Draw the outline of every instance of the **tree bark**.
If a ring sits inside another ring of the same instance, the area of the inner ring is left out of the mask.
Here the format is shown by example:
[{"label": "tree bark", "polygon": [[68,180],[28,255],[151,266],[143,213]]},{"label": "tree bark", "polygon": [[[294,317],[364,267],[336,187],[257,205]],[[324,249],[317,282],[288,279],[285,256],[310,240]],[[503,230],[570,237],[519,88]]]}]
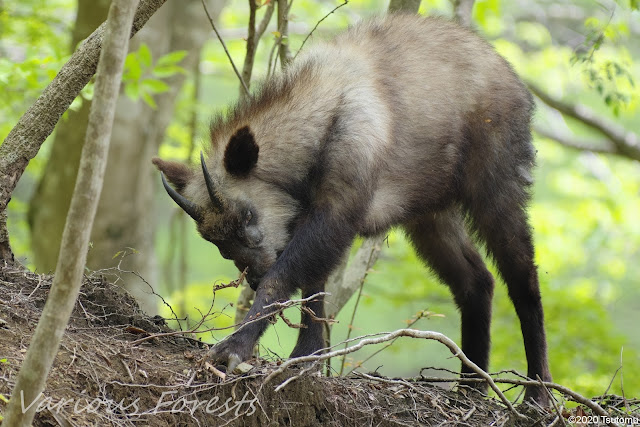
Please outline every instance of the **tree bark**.
[{"label": "tree bark", "polygon": [[18,377],[3,423],[12,426],[30,426],[36,411],[37,404],[32,405],[29,410],[24,410],[23,401],[27,405],[38,400],[58,350],[60,342],[80,289],[91,229],[98,202],[104,176],[111,131],[122,74],[122,70],[134,15],[138,0],[114,0],[110,9],[104,36],[104,45],[101,51],[93,103],[76,185],[63,235],[61,253],[51,291]]},{"label": "tree bark", "polygon": [[[0,256],[3,261],[13,263],[13,257],[6,228],[6,218],[5,211],[10,200],[12,192],[30,160],[36,155],[45,139],[50,135],[59,119],[82,89],[94,75],[96,69],[105,28],[104,23],[90,36],[85,41],[35,102],[21,118],[0,147]],[[138,32],[153,14],[167,0],[143,0],[136,12],[130,36]]]},{"label": "tree bark", "polygon": [[467,27],[471,27],[472,21],[472,11],[474,3],[474,0],[451,0],[453,4],[454,8],[454,16],[457,21],[462,25]]},{"label": "tree bark", "polygon": [[[632,131],[628,130],[616,123],[608,120],[585,105],[579,104],[570,104],[554,98],[548,94],[542,89],[529,81],[528,86],[529,90],[545,104],[561,113],[565,116],[570,117],[597,131],[606,137],[613,148],[606,152],[609,152],[633,160],[640,161],[640,136]],[[562,138],[557,138],[551,135],[545,135],[562,143]],[[588,149],[589,148],[573,146],[576,148]],[[589,151],[598,151],[595,147]]]},{"label": "tree bark", "polygon": [[291,62],[291,56],[289,46],[288,34],[289,6],[287,0],[277,0],[277,26],[280,33],[280,38],[278,50],[282,69],[284,69]]},{"label": "tree bark", "polygon": [[391,0],[388,9],[389,13],[399,12],[408,13],[412,13],[417,14],[420,6],[421,0]]}]

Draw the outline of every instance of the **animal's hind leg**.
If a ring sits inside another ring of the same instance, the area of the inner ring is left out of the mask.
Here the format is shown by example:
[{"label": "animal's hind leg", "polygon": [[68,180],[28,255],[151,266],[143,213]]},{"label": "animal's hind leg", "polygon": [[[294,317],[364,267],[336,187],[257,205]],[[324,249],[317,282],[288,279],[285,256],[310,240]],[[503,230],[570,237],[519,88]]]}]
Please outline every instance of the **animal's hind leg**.
[{"label": "animal's hind leg", "polygon": [[[461,313],[461,326],[462,350],[473,362],[486,371],[489,364],[491,310],[494,282],[481,257],[473,245],[466,231],[464,222],[458,209],[453,208],[443,212],[425,215],[405,226],[408,235],[419,255],[451,289],[456,303]],[[472,373],[471,369],[463,364],[462,373]],[[486,391],[486,383],[478,387]]]},{"label": "animal's hind leg", "polygon": [[[485,186],[485,192],[480,185],[474,193],[474,198],[470,198],[469,208],[474,224],[480,235],[486,242],[488,251],[494,258],[501,274],[508,287],[508,292],[520,320],[528,366],[528,377],[535,380],[538,376],[544,381],[551,381],[548,363],[543,311],[536,267],[534,261],[534,247],[525,209],[528,196],[526,189],[527,183],[520,177],[480,183]],[[547,399],[546,391],[541,387],[528,387],[524,398],[530,398],[546,405]]]}]

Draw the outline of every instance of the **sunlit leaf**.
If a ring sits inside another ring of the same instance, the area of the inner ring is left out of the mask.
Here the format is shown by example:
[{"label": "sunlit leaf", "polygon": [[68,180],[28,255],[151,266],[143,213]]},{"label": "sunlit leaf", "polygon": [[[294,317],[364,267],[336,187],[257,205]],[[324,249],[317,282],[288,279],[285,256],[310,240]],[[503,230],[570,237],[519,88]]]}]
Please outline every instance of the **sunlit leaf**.
[{"label": "sunlit leaf", "polygon": [[152,93],[159,93],[169,91],[170,87],[167,83],[161,80],[152,78],[146,78],[141,83],[144,89],[149,91]]},{"label": "sunlit leaf", "polygon": [[156,63],[156,67],[161,66],[165,66],[176,65],[184,59],[189,52],[185,50],[177,50],[179,51],[174,51],[162,56],[158,59]]},{"label": "sunlit leaf", "polygon": [[149,93],[145,92],[141,92],[141,97],[145,103],[151,107],[152,109],[156,109],[157,107],[157,105],[155,101],[151,95]]},{"label": "sunlit leaf", "polygon": [[142,43],[139,48],[138,52],[137,53],[137,57],[140,63],[143,67],[147,68],[151,67],[152,63],[152,54],[148,46],[144,43]]}]

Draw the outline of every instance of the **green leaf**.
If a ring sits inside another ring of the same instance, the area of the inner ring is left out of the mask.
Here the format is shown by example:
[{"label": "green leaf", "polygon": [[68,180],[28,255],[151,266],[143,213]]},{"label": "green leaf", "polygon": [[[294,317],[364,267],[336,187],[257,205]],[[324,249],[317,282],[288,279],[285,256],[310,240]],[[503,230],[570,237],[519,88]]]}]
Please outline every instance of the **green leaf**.
[{"label": "green leaf", "polygon": [[160,78],[164,78],[172,76],[179,73],[186,73],[185,69],[179,66],[175,65],[162,65],[160,66],[156,66],[153,70],[152,74],[156,77]]},{"label": "green leaf", "polygon": [[142,75],[142,70],[136,54],[133,52],[127,55],[125,59],[123,75],[123,81],[135,81],[139,80]]},{"label": "green leaf", "polygon": [[134,81],[129,83],[125,84],[124,89],[125,94],[132,100],[134,100],[134,101],[138,99],[140,95],[140,86],[138,82]]},{"label": "green leaf", "polygon": [[146,68],[150,68],[152,64],[152,55],[150,50],[148,46],[144,43],[142,43],[137,53],[139,62]]},{"label": "green leaf", "polygon": [[185,50],[177,50],[179,51],[174,51],[162,56],[158,59],[156,63],[156,67],[159,66],[177,65],[187,54],[189,52]]},{"label": "green leaf", "polygon": [[157,105],[155,101],[152,96],[148,93],[146,92],[142,92],[141,95],[141,97],[147,105],[149,105],[153,110],[157,109]]},{"label": "green leaf", "polygon": [[168,91],[170,89],[169,85],[165,82],[159,79],[147,78],[142,81],[142,85],[145,90],[151,93],[160,93]]},{"label": "green leaf", "polygon": [[590,17],[586,19],[584,23],[585,27],[592,29],[597,29],[599,28],[601,24],[599,19],[595,17]]}]

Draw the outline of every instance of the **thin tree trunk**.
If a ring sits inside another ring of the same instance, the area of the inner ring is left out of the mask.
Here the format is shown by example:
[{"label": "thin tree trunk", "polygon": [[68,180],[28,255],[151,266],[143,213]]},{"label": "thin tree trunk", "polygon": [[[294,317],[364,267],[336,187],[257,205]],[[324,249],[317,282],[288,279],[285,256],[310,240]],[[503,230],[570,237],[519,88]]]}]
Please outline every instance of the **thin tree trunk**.
[{"label": "thin tree trunk", "polygon": [[[21,118],[0,146],[0,256],[0,260],[13,263],[13,254],[10,247],[8,233],[6,229],[6,218],[5,211],[10,200],[12,192],[30,160],[36,155],[45,139],[50,135],[59,119],[82,89],[94,75],[96,69],[105,28],[104,23],[86,40],[61,70],[36,101]],[[143,0],[136,12],[130,36],[134,35],[166,0]]]},{"label": "thin tree trunk", "polygon": [[471,27],[472,19],[472,11],[474,3],[474,0],[451,0],[453,4],[454,8],[454,16],[457,21],[462,25],[467,27]]},{"label": "thin tree trunk", "polygon": [[[29,203],[28,219],[31,242],[32,259],[37,271],[48,272],[55,269],[66,217],[75,185],[91,104],[89,100],[85,100],[77,111],[69,110],[65,120],[60,121],[57,126],[50,150],[50,155],[36,189]],[[78,44],[87,37],[106,20],[111,0],[78,0],[78,9],[71,40],[70,52],[73,52]]]},{"label": "thin tree trunk", "polygon": [[[113,259],[114,254],[129,247],[138,251],[123,261],[122,268],[139,273],[143,280],[133,275],[125,276],[123,281],[125,289],[135,297],[143,311],[154,315],[157,311],[157,298],[150,293],[158,284],[158,271],[155,253],[155,224],[153,212],[155,190],[160,183],[158,175],[150,160],[157,153],[167,128],[174,116],[175,103],[186,78],[186,74],[178,73],[165,80],[170,87],[169,91],[156,95],[157,108],[153,109],[139,101],[135,103],[122,94],[119,99],[105,180],[105,184],[92,234],[93,248],[88,257],[88,266],[94,270],[115,266],[118,261]],[[182,0],[166,4],[132,42],[140,43],[145,42],[151,49],[153,57],[157,58],[171,51],[184,50],[189,52],[180,65],[188,71],[192,71],[199,66],[200,50],[211,34],[200,0]],[[220,0],[209,1],[208,5],[214,18],[219,15],[225,2]]]},{"label": "thin tree trunk", "polygon": [[391,13],[395,12],[412,13],[417,14],[420,6],[421,0],[391,0],[389,5],[388,12]]},{"label": "thin tree trunk", "polygon": [[289,45],[288,34],[289,9],[287,0],[277,0],[277,26],[280,33],[280,40],[278,49],[282,69],[286,68],[291,60]]},{"label": "thin tree trunk", "polygon": [[93,103],[76,185],[63,235],[60,256],[51,290],[18,377],[3,423],[10,426],[30,426],[34,417],[37,404],[25,411],[22,402],[28,405],[38,400],[53,362],[81,286],[90,234],[103,182],[111,131],[127,48],[137,0],[114,0],[111,6],[99,62]]},{"label": "thin tree trunk", "polygon": [[[134,271],[140,275],[123,274],[120,282],[136,299],[145,313],[154,314],[157,310],[157,300],[151,291],[157,284],[157,264],[154,251],[155,223],[150,213],[153,209],[155,189],[158,177],[151,168],[150,158],[156,154],[167,127],[173,117],[176,98],[185,80],[185,74],[178,73],[166,80],[171,90],[154,96],[158,107],[153,109],[139,100],[135,101],[121,94],[118,102],[104,186],[91,237],[93,246],[88,256],[87,266],[95,270],[120,265],[123,270]],[[29,215],[36,266],[41,272],[52,269],[58,256],[58,248],[64,222],[56,218],[64,218],[68,205],[77,167],[81,143],[70,147],[67,142],[74,139],[67,130],[81,134],[86,125],[86,117],[75,115],[58,128],[51,156],[35,197],[31,202]],[[154,59],[174,50],[186,50],[188,54],[181,64],[187,71],[197,68],[200,48],[211,34],[199,0],[184,1],[167,3],[151,18],[145,27],[131,41],[130,50],[137,50],[142,42],[149,46]],[[214,16],[218,15],[225,1],[209,1]],[[136,252],[122,260],[113,256],[132,247]]]}]

